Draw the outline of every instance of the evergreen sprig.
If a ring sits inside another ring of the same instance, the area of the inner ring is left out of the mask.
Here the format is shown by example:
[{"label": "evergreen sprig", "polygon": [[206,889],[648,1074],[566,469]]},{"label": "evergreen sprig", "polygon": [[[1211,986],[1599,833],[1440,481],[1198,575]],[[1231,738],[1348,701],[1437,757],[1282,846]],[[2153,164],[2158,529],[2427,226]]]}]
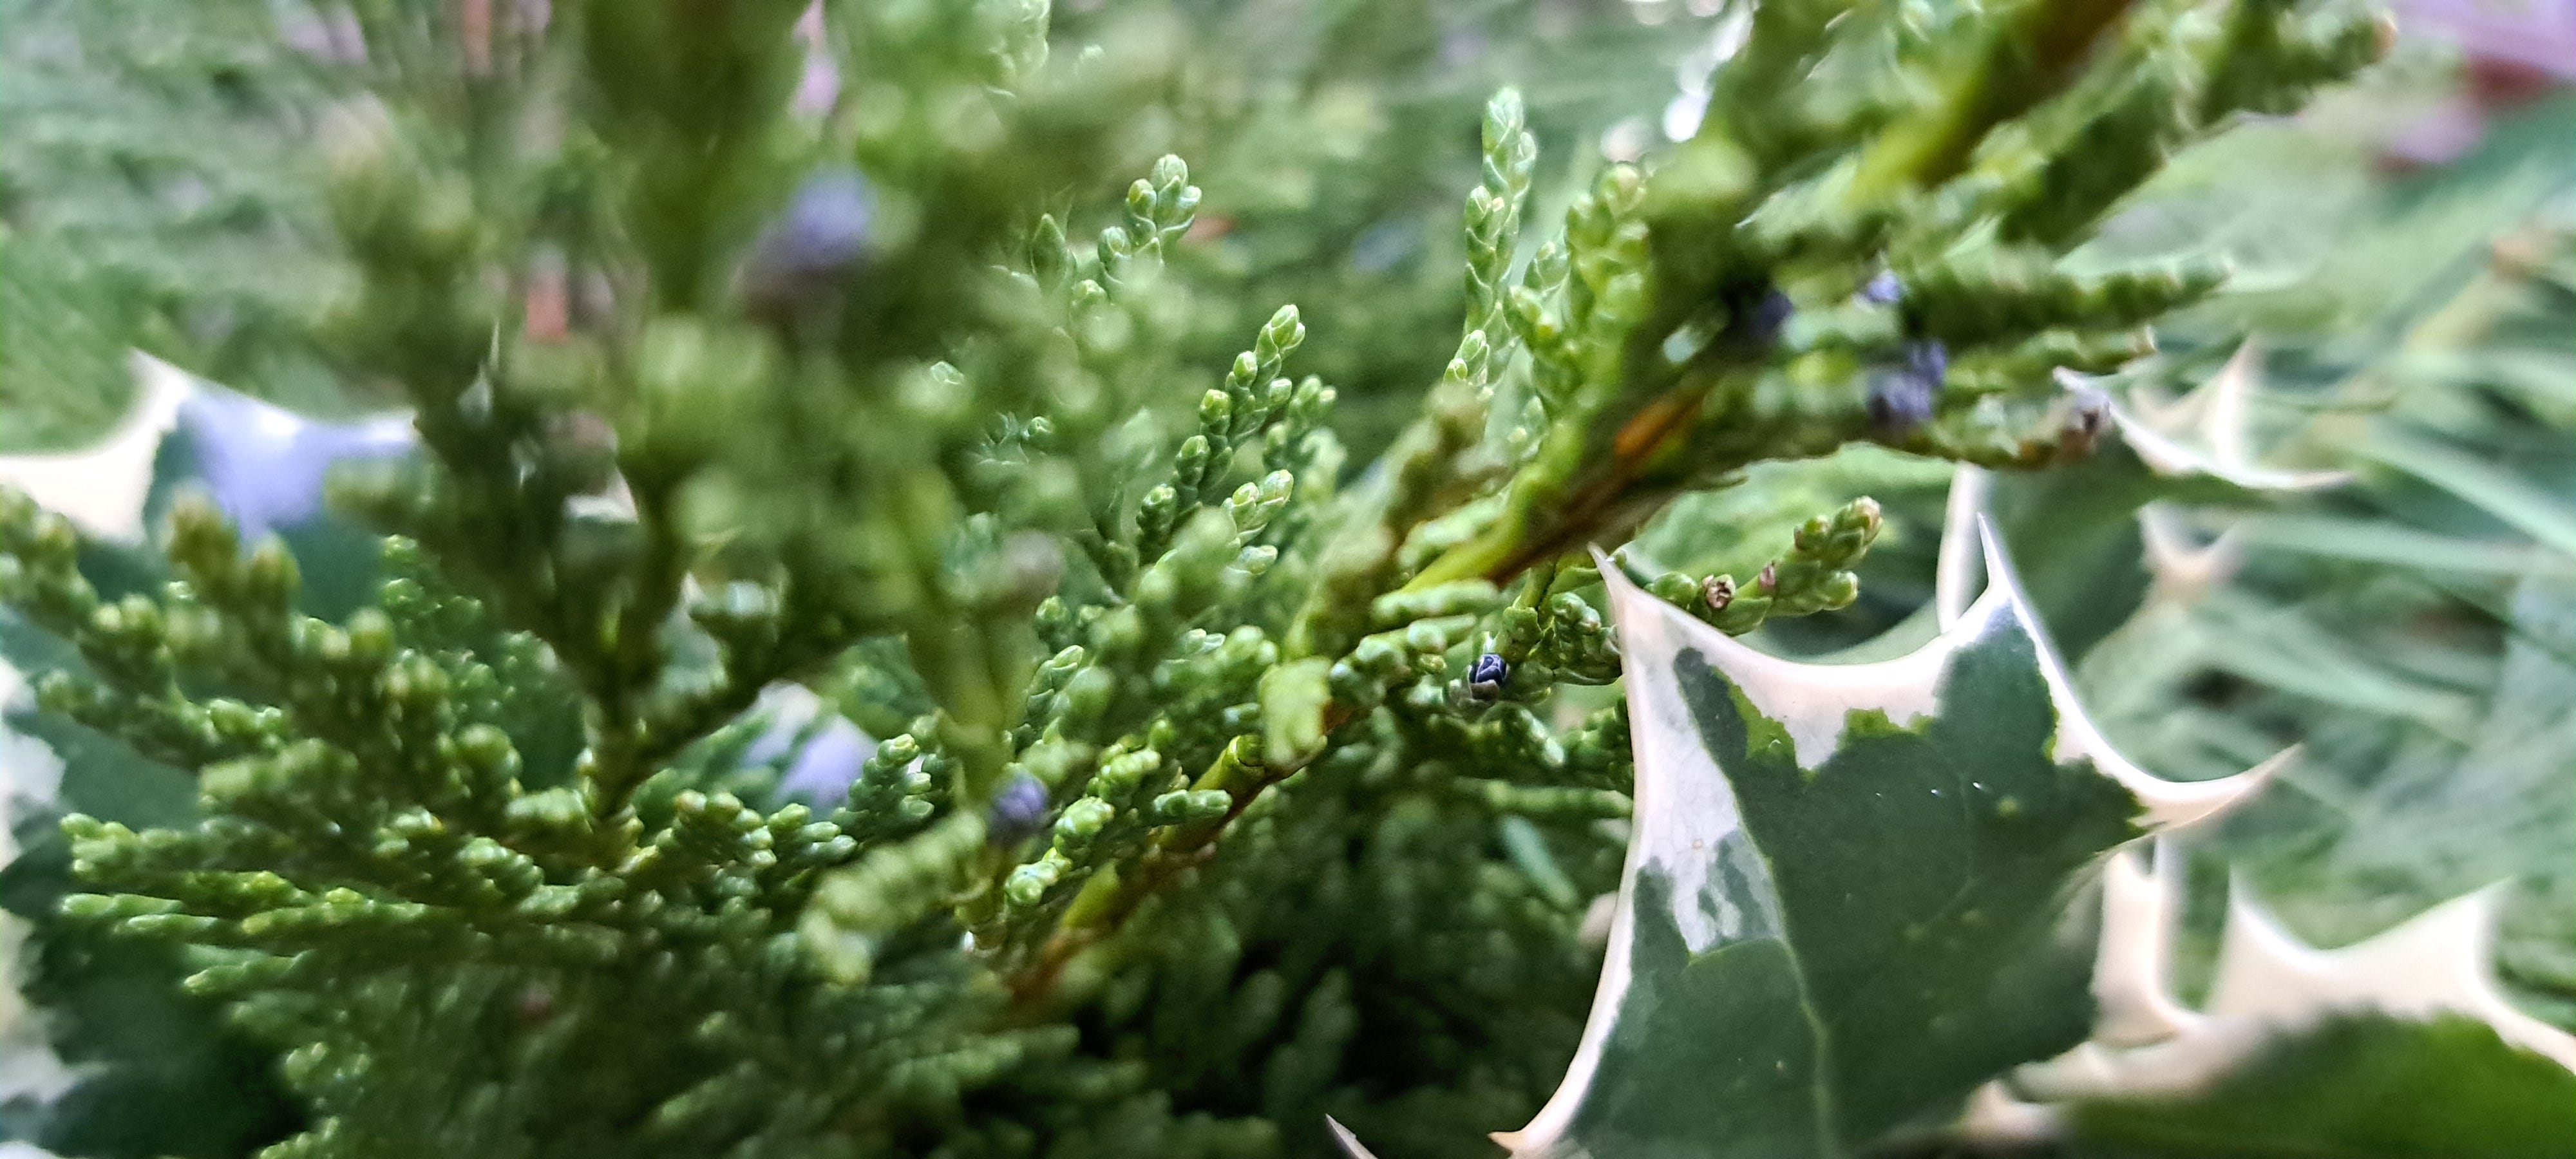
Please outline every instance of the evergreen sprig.
[{"label": "evergreen sprig", "polygon": [[[1165,29],[1113,24],[1066,52],[1042,3],[828,4],[810,49],[793,3],[355,6],[370,52],[344,69],[325,189],[351,292],[324,333],[344,373],[408,400],[422,453],[340,481],[348,507],[399,536],[375,604],[327,621],[299,604],[296,559],[275,539],[245,548],[206,503],[171,514],[166,584],[109,600],[83,575],[71,525],[13,495],[0,504],[0,597],[80,657],[44,685],[44,705],[196,775],[200,820],[168,829],[73,816],[74,920],[192,949],[190,982],[279,1048],[311,1124],[268,1154],[1250,1155],[1320,1145],[1322,1111],[1497,1125],[1551,1085],[1590,981],[1581,900],[1613,882],[1631,758],[1624,709],[1560,718],[1550,697],[1620,676],[1583,546],[1614,546],[1676,495],[1858,442],[1988,466],[2036,467],[2090,452],[2108,417],[2057,372],[2102,370],[2143,349],[2143,327],[2217,285],[2202,267],[2074,273],[2060,259],[2171,150],[2240,110],[2272,110],[2368,57],[2367,13],[2248,0],[2215,25],[2188,4],[1760,5],[1695,134],[1662,158],[1588,172],[1554,226],[1529,225],[1539,154],[1531,104],[1507,88],[1484,107],[1477,181],[1453,230],[1463,316],[1418,413],[1370,469],[1345,480],[1335,385],[1311,374],[1299,307],[1244,307],[1200,229],[1217,215],[1179,157],[1126,158],[1188,78]],[[1670,572],[1649,587],[1728,633],[1849,604],[1882,515],[1864,499],[1812,520],[1752,579]],[[812,683],[877,735],[837,804],[774,801],[743,768],[766,688]],[[1184,360],[1209,318],[1269,310],[1226,366]],[[793,99],[812,51],[840,69],[825,109]],[[536,760],[548,737],[578,732],[577,757]],[[1360,1027],[1395,1051],[1361,1061]]]}]

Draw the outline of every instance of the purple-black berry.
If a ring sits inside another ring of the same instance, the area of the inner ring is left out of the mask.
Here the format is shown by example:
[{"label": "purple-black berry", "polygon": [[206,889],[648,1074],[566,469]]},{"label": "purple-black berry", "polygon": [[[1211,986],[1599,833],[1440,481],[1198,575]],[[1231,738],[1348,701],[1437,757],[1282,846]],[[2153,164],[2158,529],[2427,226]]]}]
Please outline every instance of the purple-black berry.
[{"label": "purple-black berry", "polygon": [[835,166],[816,171],[800,185],[780,217],[761,234],[742,270],[742,288],[746,303],[759,313],[792,313],[798,303],[815,300],[835,290],[836,284],[864,261],[869,244],[875,197],[866,179],[853,167]]},{"label": "purple-black berry", "polygon": [[1786,295],[1775,289],[1765,292],[1750,311],[1746,321],[1746,334],[1754,341],[1766,344],[1776,339],[1780,331],[1794,312],[1794,304]]},{"label": "purple-black berry", "polygon": [[987,816],[988,841],[998,845],[1011,845],[1037,833],[1045,827],[1051,799],[1046,786],[1034,776],[1023,771],[1012,775],[991,803]]},{"label": "purple-black berry", "polygon": [[1902,434],[1928,420],[1934,413],[1948,365],[1946,346],[1936,339],[1907,344],[1900,366],[1874,373],[1866,406],[1873,426],[1885,434]]}]

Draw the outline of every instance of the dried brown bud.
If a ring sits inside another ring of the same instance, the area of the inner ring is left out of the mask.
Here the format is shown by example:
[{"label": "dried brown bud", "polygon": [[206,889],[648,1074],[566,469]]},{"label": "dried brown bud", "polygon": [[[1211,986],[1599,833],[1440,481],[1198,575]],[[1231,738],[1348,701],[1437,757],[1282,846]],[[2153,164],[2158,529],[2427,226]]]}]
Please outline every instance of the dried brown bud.
[{"label": "dried brown bud", "polygon": [[1705,580],[1702,586],[1702,598],[1711,613],[1723,611],[1735,599],[1736,587],[1730,575],[1715,575]]},{"label": "dried brown bud", "polygon": [[517,997],[517,1014],[524,1024],[533,1025],[547,1021],[555,1011],[555,996],[552,988],[539,984],[531,984],[521,990]]},{"label": "dried brown bud", "polygon": [[2089,455],[2111,423],[2111,406],[2109,396],[2096,388],[2084,387],[2070,392],[2068,409],[2061,431],[2060,452],[2063,457],[2071,458]]}]

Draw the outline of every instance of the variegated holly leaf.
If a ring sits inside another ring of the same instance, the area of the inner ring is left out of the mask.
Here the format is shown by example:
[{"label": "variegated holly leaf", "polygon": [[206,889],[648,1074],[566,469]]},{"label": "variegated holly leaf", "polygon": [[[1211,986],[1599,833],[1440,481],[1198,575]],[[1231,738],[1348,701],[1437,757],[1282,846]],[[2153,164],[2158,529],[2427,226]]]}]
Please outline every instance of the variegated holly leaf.
[{"label": "variegated holly leaf", "polygon": [[24,492],[41,506],[69,518],[86,537],[118,543],[141,543],[145,537],[146,509],[156,481],[156,464],[164,442],[181,424],[183,411],[198,392],[197,380],[169,365],[139,354],[133,359],[137,382],[135,402],[113,429],[90,446],[79,450],[0,455],[0,483]]},{"label": "variegated holly leaf", "polygon": [[[1992,519],[2021,566],[2025,594],[2052,629],[2062,654],[2077,661],[2150,598],[2150,575],[2158,580],[2156,527],[2140,525],[2176,504],[2214,508],[2235,507],[2338,486],[2351,477],[2342,471],[2281,469],[2258,464],[2250,420],[2262,373],[2260,345],[2250,339],[2215,373],[2180,398],[2160,402],[2140,387],[2108,406],[2120,437],[2107,440],[2090,455],[2044,472],[1992,473],[1969,464],[1956,467],[1943,546],[1944,613],[1956,613],[1975,593],[1978,577],[1976,519]],[[2138,567],[2143,553],[2151,568]]]},{"label": "variegated holly leaf", "polygon": [[1855,666],[1810,665],[1764,656],[1641,591],[1604,562],[1621,643],[1636,755],[1636,821],[1603,976],[1580,1049],[1558,1093],[1525,1129],[1496,1137],[1517,1156],[1539,1159],[1792,1159],[1841,1155],[1898,1130],[1947,1122],[1987,1078],[2078,1044],[2092,1027],[2090,907],[2073,905],[2105,853],[2154,828],[2199,819],[2244,796],[2263,773],[2198,784],[2163,782],[2115,755],[2074,704],[2064,673],[1988,535],[1989,591],[1935,641],[1904,659]]},{"label": "variegated holly leaf", "polygon": [[147,538],[149,517],[175,487],[203,489],[246,538],[304,527],[325,519],[325,477],[337,464],[407,455],[417,442],[408,413],[388,412],[355,422],[317,421],[207,381],[147,355],[135,354],[136,402],[115,429],[88,448],[75,451],[0,455],[0,482],[24,492],[44,508],[66,516],[91,540],[138,545]]},{"label": "variegated holly leaf", "polygon": [[2242,889],[2232,895],[2214,984],[2199,1009],[2183,1005],[2169,986],[2173,930],[2182,899],[2179,861],[2160,852],[2152,863],[2138,850],[2116,856],[2104,880],[2102,934],[2094,990],[2102,1015],[2090,1040],[2054,1060],[2026,1067],[1979,1094],[1969,1130],[1993,1139],[2067,1144],[2079,1155],[2152,1155],[2174,1159],[2258,1159],[2290,1155],[2330,1159],[2565,1159],[2576,1154],[2576,1038],[2513,1007],[2490,969],[2498,893],[2490,889],[2453,900],[2365,941],[2330,951],[2305,944]]},{"label": "variegated holly leaf", "polygon": [[2156,474],[2168,476],[2209,476],[2251,491],[2303,491],[2337,487],[2352,477],[2345,471],[2287,469],[2260,465],[2251,444],[2251,400],[2263,374],[2263,355],[2259,343],[2249,339],[2234,353],[2220,371],[2181,398],[2160,405],[2140,396],[2129,406],[2114,405],[2112,415],[2124,441]]},{"label": "variegated holly leaf", "polygon": [[163,512],[180,492],[199,491],[225,514],[246,542],[275,532],[296,556],[303,579],[301,594],[307,612],[337,616],[374,595],[379,536],[333,512],[326,504],[327,479],[343,466],[401,458],[414,453],[417,439],[407,412],[383,412],[349,423],[309,418],[200,378],[139,352],[133,356],[137,387],[134,405],[115,429],[86,449],[0,456],[0,484],[24,492],[41,507],[69,518],[84,539],[82,568],[107,595],[158,585],[161,562],[152,544]]}]

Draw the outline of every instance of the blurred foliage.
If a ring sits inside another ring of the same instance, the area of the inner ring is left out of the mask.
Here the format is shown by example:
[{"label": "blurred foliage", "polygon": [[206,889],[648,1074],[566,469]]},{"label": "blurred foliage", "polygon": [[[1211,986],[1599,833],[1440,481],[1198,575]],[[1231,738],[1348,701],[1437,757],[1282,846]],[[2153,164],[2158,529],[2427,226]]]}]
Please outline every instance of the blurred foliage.
[{"label": "blurred foliage", "polygon": [[0,451],[78,444],[108,427],[132,399],[128,348],[143,348],[307,409],[332,409],[341,397],[304,342],[305,320],[330,289],[332,272],[318,252],[319,207],[312,184],[300,179],[322,86],[305,57],[283,41],[266,5],[235,3],[186,5],[9,0],[0,12],[0,117],[13,127],[0,141],[0,399],[10,418],[0,429]]}]

